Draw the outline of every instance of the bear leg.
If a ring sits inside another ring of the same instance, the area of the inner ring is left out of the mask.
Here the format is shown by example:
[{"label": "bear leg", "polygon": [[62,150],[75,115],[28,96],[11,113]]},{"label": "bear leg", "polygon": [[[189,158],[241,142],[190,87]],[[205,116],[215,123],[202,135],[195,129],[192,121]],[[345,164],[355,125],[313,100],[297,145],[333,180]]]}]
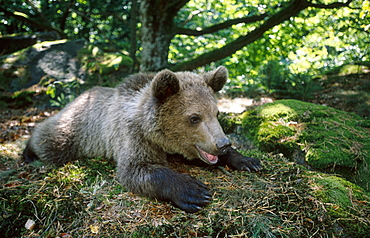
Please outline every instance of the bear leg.
[{"label": "bear leg", "polygon": [[[164,167],[158,167],[156,168],[152,168],[148,170],[148,168],[141,168],[141,171],[137,171],[128,175],[127,173],[119,178],[125,179],[121,183],[134,193],[135,193],[165,201],[170,201],[175,206],[187,212],[192,213],[199,211],[205,206],[210,203],[211,196],[205,184],[200,181],[195,179],[188,175],[175,172],[168,168]],[[130,180],[126,179],[130,177]]]},{"label": "bear leg", "polygon": [[155,184],[156,189],[157,193],[156,196],[163,200],[168,200],[172,202],[175,206],[187,212],[191,213],[196,212],[200,210],[205,206],[210,203],[211,198],[211,194],[209,193],[208,189],[204,183],[185,174],[181,174],[173,171],[167,168],[163,168],[155,171],[151,176]]}]

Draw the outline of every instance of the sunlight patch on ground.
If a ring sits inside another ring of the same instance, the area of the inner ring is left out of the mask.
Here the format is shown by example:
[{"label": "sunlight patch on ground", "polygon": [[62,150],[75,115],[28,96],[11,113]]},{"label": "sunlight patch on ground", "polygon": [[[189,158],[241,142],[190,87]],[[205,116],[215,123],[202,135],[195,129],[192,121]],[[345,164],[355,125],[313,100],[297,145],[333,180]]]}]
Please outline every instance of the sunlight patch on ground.
[{"label": "sunlight patch on ground", "polygon": [[0,144],[0,158],[19,158],[19,156],[24,148],[26,143],[25,135],[24,137],[23,137],[16,141],[14,141],[3,143]]},{"label": "sunlight patch on ground", "polygon": [[229,113],[241,113],[245,111],[248,108],[265,104],[273,102],[273,99],[269,98],[261,98],[258,100],[253,99],[249,98],[233,98],[235,99],[220,98],[218,101],[218,105],[219,111]]}]

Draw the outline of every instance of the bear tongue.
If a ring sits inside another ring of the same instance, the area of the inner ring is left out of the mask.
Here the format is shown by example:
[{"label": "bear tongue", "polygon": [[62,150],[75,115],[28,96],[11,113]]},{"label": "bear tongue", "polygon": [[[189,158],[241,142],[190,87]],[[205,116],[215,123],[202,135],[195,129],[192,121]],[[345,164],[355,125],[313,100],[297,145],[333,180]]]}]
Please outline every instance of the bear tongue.
[{"label": "bear tongue", "polygon": [[211,164],[214,164],[218,162],[218,156],[210,154],[201,149],[200,147],[196,146],[197,149],[202,158],[206,160]]}]

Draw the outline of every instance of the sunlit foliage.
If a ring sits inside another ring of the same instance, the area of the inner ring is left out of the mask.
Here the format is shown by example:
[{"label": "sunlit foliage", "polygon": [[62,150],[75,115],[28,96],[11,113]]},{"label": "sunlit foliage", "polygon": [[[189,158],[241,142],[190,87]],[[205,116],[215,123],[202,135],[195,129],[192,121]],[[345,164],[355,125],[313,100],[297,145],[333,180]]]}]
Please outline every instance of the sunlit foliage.
[{"label": "sunlit foliage", "polygon": [[[271,89],[264,82],[266,68],[274,62],[278,63],[281,67],[277,70],[289,76],[286,81],[290,86],[294,86],[297,82],[290,82],[289,78],[297,79],[320,74],[336,66],[348,63],[369,61],[370,29],[369,1],[354,0],[348,6],[333,9],[313,7],[305,8],[296,15],[268,30],[258,39],[227,57],[202,67],[207,70],[221,64],[228,66],[233,86],[259,89],[271,93]],[[131,12],[134,1],[130,0],[109,1],[95,0],[52,1],[48,0],[24,1],[6,1],[2,0],[0,10],[0,31],[2,35],[17,33],[33,33],[39,31],[56,31],[61,38],[77,39],[82,38],[93,44],[97,44],[107,51],[132,51],[130,37],[136,37],[136,53],[140,63],[141,52],[145,50],[141,46],[142,39],[140,34],[134,35],[130,29],[131,16],[139,16]],[[265,19],[246,23],[233,24],[229,27],[207,34],[191,35],[183,33],[175,34],[171,42],[168,57],[168,68],[220,48],[260,27],[270,17],[293,2],[289,0],[282,1],[254,0],[229,0],[217,1],[191,0],[178,11],[174,21],[174,27],[199,31],[235,19],[247,17],[266,15]],[[330,4],[337,1],[332,0],[308,1],[314,4]],[[137,25],[136,32],[140,32],[142,26],[139,19]]]},{"label": "sunlit foliage", "polygon": [[[290,70],[295,73],[303,73],[316,74],[318,69],[326,69],[349,62],[368,61],[370,56],[369,47],[369,29],[370,20],[366,17],[360,17],[362,1],[353,1],[351,8],[331,9],[321,9],[309,8],[303,11],[298,15],[268,31],[262,38],[223,60],[223,64],[228,65],[232,75],[240,78],[246,78],[242,74],[257,75],[258,67],[270,61],[277,60],[289,65]],[[210,2],[195,0],[189,2],[183,10],[179,13],[177,21],[181,24],[190,28],[199,29],[222,22],[228,19],[241,17],[251,14],[259,14],[273,10],[274,6],[284,4],[282,1],[214,1]],[[239,24],[211,35],[206,35],[199,37],[180,35],[176,36],[171,45],[170,58],[172,63],[189,59],[212,49],[221,47],[226,43],[253,30],[259,23],[247,24]]]}]

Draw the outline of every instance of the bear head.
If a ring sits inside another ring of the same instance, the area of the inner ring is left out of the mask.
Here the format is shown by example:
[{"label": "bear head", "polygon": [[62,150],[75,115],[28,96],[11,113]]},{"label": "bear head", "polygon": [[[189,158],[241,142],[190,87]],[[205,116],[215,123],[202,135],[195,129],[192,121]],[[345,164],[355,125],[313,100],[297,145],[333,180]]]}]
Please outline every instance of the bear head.
[{"label": "bear head", "polygon": [[221,89],[226,82],[228,77],[228,73],[226,68],[222,66],[215,70],[201,75],[189,72],[181,72],[175,73],[168,70],[164,70],[155,75],[151,84],[152,94],[156,101],[156,116],[157,131],[160,135],[156,142],[169,154],[178,153],[189,159],[198,158],[209,164],[215,164],[218,160],[218,155],[226,153],[227,148],[231,145],[229,140],[225,135],[217,119],[218,113],[217,103],[213,94]]}]

